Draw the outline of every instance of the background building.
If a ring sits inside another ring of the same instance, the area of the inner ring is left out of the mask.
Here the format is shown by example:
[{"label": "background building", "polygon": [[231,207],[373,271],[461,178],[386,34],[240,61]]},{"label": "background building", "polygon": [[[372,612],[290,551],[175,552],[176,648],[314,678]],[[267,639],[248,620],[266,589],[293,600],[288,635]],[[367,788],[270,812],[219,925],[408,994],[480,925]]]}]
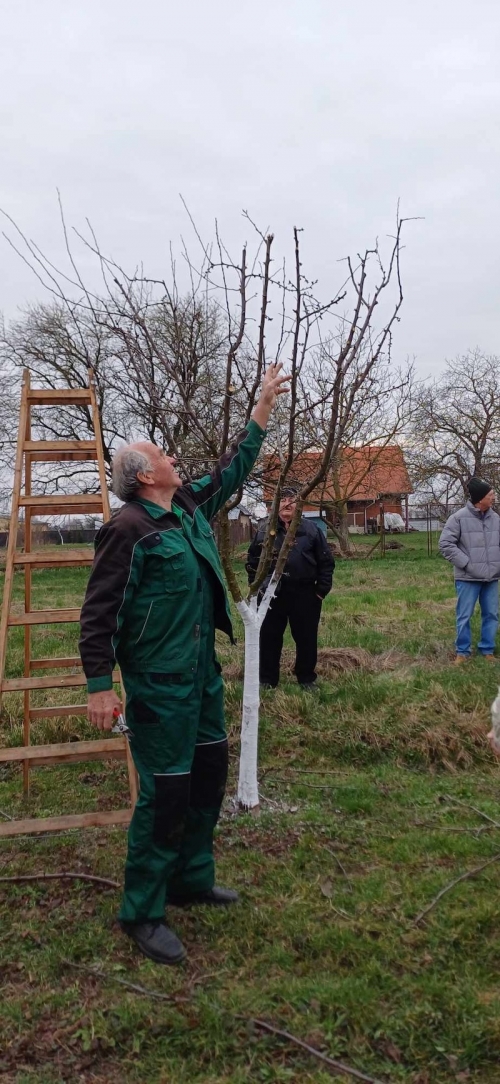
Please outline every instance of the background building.
[{"label": "background building", "polygon": [[[343,449],[341,463],[331,468],[324,482],[311,493],[304,507],[304,515],[328,521],[344,515],[350,530],[367,532],[374,523],[378,524],[382,509],[386,513],[395,513],[401,516],[408,527],[408,497],[413,492],[402,448],[397,445],[377,446],[354,447]],[[320,451],[310,451],[298,455],[286,484],[300,486],[313,477],[321,456]],[[275,457],[270,457],[265,469],[264,499],[267,505],[271,503],[278,471]]]}]

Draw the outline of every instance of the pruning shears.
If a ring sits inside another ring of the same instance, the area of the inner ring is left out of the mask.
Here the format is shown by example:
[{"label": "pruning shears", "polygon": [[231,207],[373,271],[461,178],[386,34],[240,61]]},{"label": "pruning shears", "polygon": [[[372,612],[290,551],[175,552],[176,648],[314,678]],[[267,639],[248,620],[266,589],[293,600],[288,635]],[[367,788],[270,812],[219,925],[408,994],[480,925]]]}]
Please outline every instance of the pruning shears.
[{"label": "pruning shears", "polygon": [[131,736],[133,738],[133,733],[126,723],[123,713],[116,707],[113,712],[113,718],[117,720],[115,724],[111,729],[111,733],[117,733],[125,736],[130,743]]}]

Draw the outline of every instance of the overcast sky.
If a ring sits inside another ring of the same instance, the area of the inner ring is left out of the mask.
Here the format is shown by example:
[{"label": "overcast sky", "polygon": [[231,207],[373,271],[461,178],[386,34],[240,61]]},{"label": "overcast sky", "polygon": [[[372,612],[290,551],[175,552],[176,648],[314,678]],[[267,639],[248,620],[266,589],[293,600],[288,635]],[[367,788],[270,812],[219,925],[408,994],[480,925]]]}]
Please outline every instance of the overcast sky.
[{"label": "overcast sky", "polygon": [[[500,6],[497,0],[405,0],[251,0],[139,0],[0,0],[0,101],[1,137],[0,204],[56,263],[63,258],[55,189],[60,188],[68,221],[81,228],[88,215],[105,250],[130,269],[141,259],[149,275],[167,274],[168,244],[190,231],[178,193],[183,194],[202,232],[208,235],[215,215],[229,246],[239,246],[250,232],[241,217],[242,208],[276,233],[276,250],[287,247],[292,226],[304,227],[304,268],[329,296],[340,283],[338,260],[392,231],[398,197],[403,215],[424,217],[407,228],[404,262],[405,303],[395,345],[399,358],[415,354],[422,375],[436,370],[445,359],[476,345],[500,355],[499,311],[500,191]],[[42,294],[37,282],[0,237],[0,308],[8,317]]]}]

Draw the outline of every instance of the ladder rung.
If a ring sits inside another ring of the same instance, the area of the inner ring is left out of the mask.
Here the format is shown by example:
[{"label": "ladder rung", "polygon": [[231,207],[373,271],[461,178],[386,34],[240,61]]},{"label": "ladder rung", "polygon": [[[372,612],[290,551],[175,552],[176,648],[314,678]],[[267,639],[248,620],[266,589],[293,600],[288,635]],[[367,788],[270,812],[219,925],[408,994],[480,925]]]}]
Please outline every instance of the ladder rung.
[{"label": "ladder rung", "polygon": [[31,406],[36,405],[74,405],[91,404],[91,398],[89,389],[38,389],[34,388],[28,390],[27,396],[28,402]]},{"label": "ladder rung", "polygon": [[45,658],[31,660],[30,665],[32,670],[51,669],[77,667],[82,665],[80,657],[56,658]]},{"label": "ladder rung", "polygon": [[42,833],[58,830],[64,830],[80,828],[116,825],[127,825],[130,821],[132,814],[132,809],[124,809],[120,810],[41,818],[28,818],[16,821],[0,822],[0,837],[10,837],[23,834]]},{"label": "ladder rung", "polygon": [[92,760],[118,756],[122,760],[126,752],[126,738],[120,735],[116,737],[85,741],[57,743],[39,746],[29,745],[31,746],[0,748],[0,763],[30,761],[37,762],[41,761],[55,763],[76,760]]},{"label": "ladder rung", "polygon": [[53,494],[40,496],[21,496],[19,502],[20,506],[32,509],[35,515],[39,512],[45,514],[61,514],[66,510],[76,513],[103,512],[103,498],[95,494],[69,494],[61,495]]},{"label": "ladder rung", "polygon": [[86,441],[68,440],[66,441],[26,441],[24,447],[25,452],[31,462],[60,461],[79,459],[97,459],[96,441],[90,440]]},{"label": "ladder rung", "polygon": [[49,451],[53,452],[60,451],[78,450],[79,449],[92,451],[96,451],[96,444],[95,440],[78,440],[38,440],[34,441],[30,440],[25,441],[24,446],[25,450],[34,453],[38,451]]},{"label": "ladder rung", "polygon": [[[60,675],[37,677],[21,677],[13,679],[4,680],[0,687],[2,692],[11,692],[40,689],[61,688],[69,688],[88,684],[85,674],[76,674],[74,675]],[[119,681],[119,672],[113,673],[113,681]]]},{"label": "ladder rung", "polygon": [[72,716],[86,716],[87,712],[87,704],[68,704],[60,705],[35,708],[30,708],[29,715],[31,720],[50,718],[60,718]]},{"label": "ladder rung", "polygon": [[97,452],[80,450],[59,453],[51,452],[50,451],[35,453],[26,452],[26,460],[30,462],[50,462],[57,463],[65,461],[78,461],[82,460],[89,461],[97,460]]},{"label": "ladder rung", "polygon": [[61,675],[38,677],[26,677],[4,680],[1,684],[1,689],[2,693],[51,688],[62,688],[85,685],[87,680],[84,674],[76,674],[74,675]]},{"label": "ladder rung", "polygon": [[70,548],[66,549],[62,544],[58,551],[48,548],[47,551],[33,551],[29,553],[16,553],[14,560],[14,565],[31,565],[41,567],[58,567],[63,565],[67,567],[74,566],[87,565],[92,563],[94,555],[93,550],[90,546],[86,549],[79,550]]},{"label": "ladder rung", "polygon": [[18,614],[13,613],[9,614],[8,625],[11,626],[42,624],[67,623],[79,622],[80,618],[80,609],[62,609],[58,610],[40,610]]}]

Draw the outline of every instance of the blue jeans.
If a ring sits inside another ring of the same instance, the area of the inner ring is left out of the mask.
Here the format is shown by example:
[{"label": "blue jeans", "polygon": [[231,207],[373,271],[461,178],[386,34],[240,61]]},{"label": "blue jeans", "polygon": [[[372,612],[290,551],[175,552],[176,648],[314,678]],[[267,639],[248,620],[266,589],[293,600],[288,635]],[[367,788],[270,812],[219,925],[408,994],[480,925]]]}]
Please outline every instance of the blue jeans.
[{"label": "blue jeans", "polygon": [[457,580],[455,584],[457,593],[456,621],[457,625],[456,653],[460,655],[471,656],[471,619],[477,600],[479,599],[481,614],[481,637],[477,647],[479,653],[485,655],[493,654],[499,617],[499,605],[498,580],[489,582]]}]

